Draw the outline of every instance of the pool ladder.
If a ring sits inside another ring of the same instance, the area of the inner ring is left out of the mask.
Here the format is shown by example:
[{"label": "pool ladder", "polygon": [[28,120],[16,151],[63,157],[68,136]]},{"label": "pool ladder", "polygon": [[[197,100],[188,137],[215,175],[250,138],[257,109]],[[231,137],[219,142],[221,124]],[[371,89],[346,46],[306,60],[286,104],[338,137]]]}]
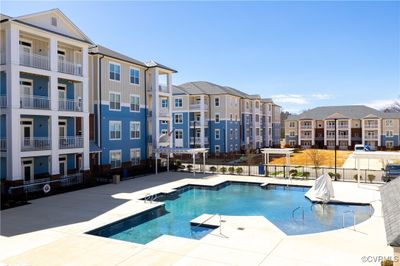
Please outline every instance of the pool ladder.
[{"label": "pool ladder", "polygon": [[144,202],[147,203],[147,202],[152,203],[158,198],[158,195],[156,194],[152,194],[148,193],[148,195],[147,193],[144,199]]},{"label": "pool ladder", "polygon": [[[222,233],[222,216],[219,214],[214,214],[212,215],[205,220],[199,224],[198,224],[193,228],[197,228],[199,227],[211,219],[216,216],[219,216],[219,231],[220,235],[224,235]],[[192,228],[191,233],[191,234],[195,236],[197,238],[196,234],[193,230]]]},{"label": "pool ladder", "polygon": [[295,221],[296,221],[295,219],[295,215],[296,211],[301,210],[302,212],[302,221],[304,224],[304,217],[305,219],[304,211],[304,207],[300,206],[299,206],[293,210],[292,213],[292,220]]},{"label": "pool ladder", "polygon": [[345,228],[345,216],[348,212],[349,213],[352,215],[353,219],[353,230],[356,231],[355,226],[355,215],[354,211],[350,210],[343,212],[342,215],[342,228]]}]

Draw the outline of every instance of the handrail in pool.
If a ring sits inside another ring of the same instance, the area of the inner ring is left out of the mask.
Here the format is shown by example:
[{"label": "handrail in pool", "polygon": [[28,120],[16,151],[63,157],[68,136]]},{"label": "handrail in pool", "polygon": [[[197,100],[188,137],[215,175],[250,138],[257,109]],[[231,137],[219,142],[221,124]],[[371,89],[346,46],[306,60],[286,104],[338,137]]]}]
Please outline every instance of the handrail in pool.
[{"label": "handrail in pool", "polygon": [[353,218],[353,230],[356,231],[355,226],[355,214],[353,210],[349,210],[342,213],[342,228],[344,228],[345,227],[344,222],[345,214],[347,213],[351,213]]},{"label": "handrail in pool", "polygon": [[[193,227],[195,228],[199,227],[208,221],[213,218],[213,217],[218,215],[219,217],[219,231],[220,235],[224,235],[222,233],[222,218],[221,214],[214,214],[212,215],[202,222],[198,224],[195,226]],[[192,234],[195,233],[195,231],[194,233],[192,228],[191,232]]]},{"label": "handrail in pool", "polygon": [[302,210],[302,220],[304,224],[304,207],[303,206],[299,206],[293,210],[292,213],[292,219],[295,220],[294,217],[295,212],[300,209]]}]

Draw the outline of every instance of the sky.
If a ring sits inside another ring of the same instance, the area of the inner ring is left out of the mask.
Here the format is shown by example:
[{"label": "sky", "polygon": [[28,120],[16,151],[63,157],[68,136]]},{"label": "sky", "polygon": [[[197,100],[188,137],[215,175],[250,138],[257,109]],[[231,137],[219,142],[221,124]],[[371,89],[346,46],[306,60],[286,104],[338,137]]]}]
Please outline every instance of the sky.
[{"label": "sky", "polygon": [[268,2],[171,2],[96,1],[80,2],[42,1],[38,2],[0,1],[0,12],[12,16],[18,16],[58,7],[94,42],[142,61],[154,60],[179,71],[173,78],[174,85],[192,81],[207,81],[236,88],[250,94],[257,94],[265,98],[271,97],[285,110],[295,113],[318,106],[332,105],[364,104],[376,108],[382,108],[400,97],[400,2],[367,1],[341,2],[312,1]]}]

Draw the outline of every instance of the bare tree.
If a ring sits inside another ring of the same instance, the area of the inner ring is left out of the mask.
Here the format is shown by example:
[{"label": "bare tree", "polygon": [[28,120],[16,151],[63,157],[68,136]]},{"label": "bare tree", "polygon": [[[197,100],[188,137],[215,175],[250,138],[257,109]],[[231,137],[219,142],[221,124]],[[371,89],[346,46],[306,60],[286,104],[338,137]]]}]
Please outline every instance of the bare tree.
[{"label": "bare tree", "polygon": [[322,154],[321,153],[318,149],[309,149],[305,152],[306,154],[306,155],[311,161],[315,169],[315,175],[317,179],[318,177],[318,169],[320,168],[323,158]]},{"label": "bare tree", "polygon": [[395,100],[394,103],[389,106],[385,107],[383,110],[383,111],[388,113],[389,112],[400,112],[400,95],[398,99],[399,100]]}]

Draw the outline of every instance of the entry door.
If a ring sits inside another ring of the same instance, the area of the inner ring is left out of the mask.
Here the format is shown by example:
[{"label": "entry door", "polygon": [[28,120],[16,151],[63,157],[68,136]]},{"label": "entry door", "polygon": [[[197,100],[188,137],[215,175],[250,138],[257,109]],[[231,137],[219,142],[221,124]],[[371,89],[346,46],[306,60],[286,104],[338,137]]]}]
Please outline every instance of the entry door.
[{"label": "entry door", "polygon": [[29,159],[31,160],[23,160],[22,163],[22,175],[23,179],[25,182],[29,182],[34,180],[34,171],[33,160]]},{"label": "entry door", "polygon": [[175,130],[175,147],[179,148],[182,147],[183,147],[183,131],[181,130]]},{"label": "entry door", "polygon": [[32,47],[31,49],[32,44],[29,42],[20,40],[19,45],[20,43],[20,53],[22,54],[23,62],[24,65],[29,65],[30,67],[32,60]]},{"label": "entry door", "polygon": [[65,51],[59,50],[58,51],[58,67],[61,72],[65,72],[66,71],[65,66]]},{"label": "entry door", "polygon": [[59,160],[59,166],[60,176],[63,177],[67,175],[67,161],[66,157],[60,157]]},{"label": "entry door", "polygon": [[30,81],[26,81],[22,80],[21,82],[20,80],[20,86],[21,100],[22,98],[21,104],[23,108],[29,108],[33,107],[33,99],[32,97],[33,93],[33,89],[32,82]]},{"label": "entry door", "polygon": [[58,91],[59,105],[59,109],[62,110],[66,110],[66,88],[63,86],[58,86]]},{"label": "entry door", "polygon": [[22,120],[21,123],[21,128],[22,144],[23,148],[29,148],[33,147],[33,126],[32,121],[26,121]]}]

